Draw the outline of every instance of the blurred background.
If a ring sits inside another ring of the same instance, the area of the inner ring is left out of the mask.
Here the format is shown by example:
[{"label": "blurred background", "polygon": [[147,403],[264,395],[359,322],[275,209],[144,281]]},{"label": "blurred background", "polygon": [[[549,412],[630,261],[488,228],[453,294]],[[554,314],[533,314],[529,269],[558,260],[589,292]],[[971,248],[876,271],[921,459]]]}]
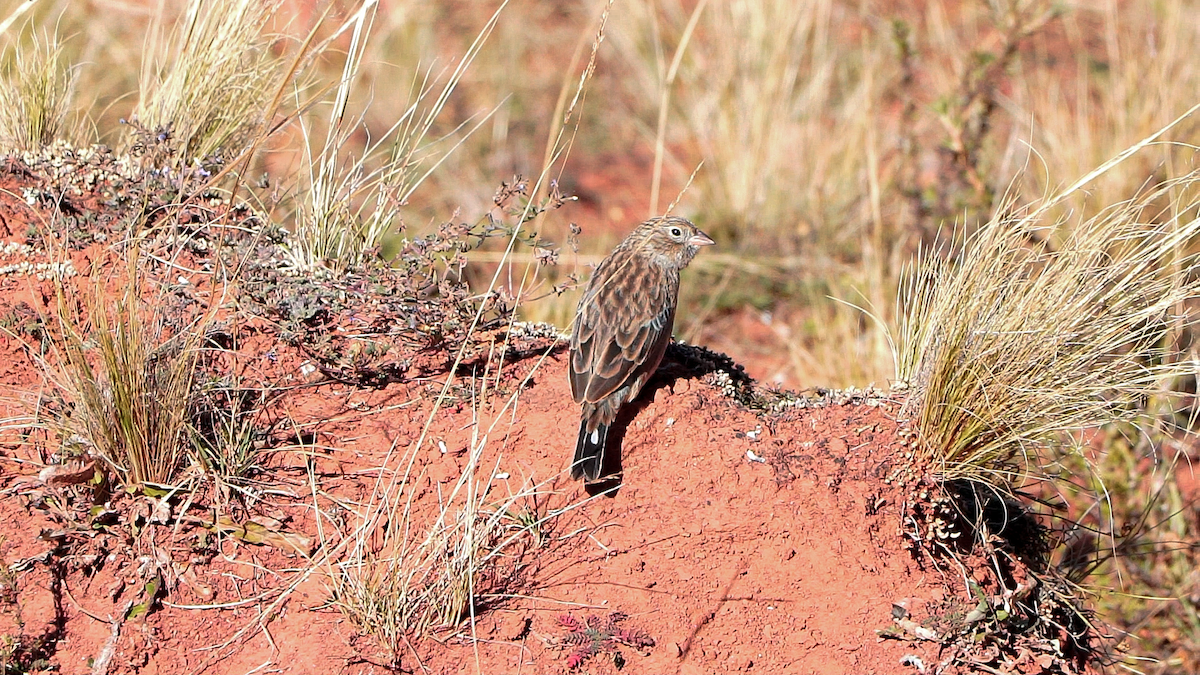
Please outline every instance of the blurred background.
[{"label": "blurred background", "polygon": [[[549,181],[571,200],[530,220],[526,237],[556,251],[554,265],[537,247],[517,246],[500,275],[525,318],[568,327],[589,270],[638,222],[672,205],[718,241],[686,271],[676,336],[729,354],[759,380],[795,389],[889,384],[895,370],[887,334],[903,269],[915,254],[970,232],[1002,209],[1047,196],[1169,123],[1200,101],[1200,0],[471,0],[380,0],[349,93],[346,153],[383,163],[377,145],[412,106],[422,109],[465,64],[416,153],[415,162],[430,173],[398,208],[402,220],[384,242],[384,253],[449,221],[476,223],[497,217],[496,190],[522,175],[536,204],[550,192]],[[1150,514],[1160,536],[1135,558],[1111,565],[1095,578],[1101,615],[1139,636],[1133,649],[1187,670],[1200,652],[1200,579],[1196,570],[1196,482],[1188,464],[1141,484],[1151,453],[1112,437],[1112,453],[1099,470],[1116,489],[1110,513]],[[186,3],[121,0],[1,0],[0,18],[18,15],[6,33],[5,67],[40,36],[56,34],[75,76],[71,133],[76,144],[126,144],[144,64],[162,49],[162,27],[184,12]],[[351,37],[339,28],[361,7],[358,2],[285,0],[268,25],[272,54],[284,64],[308,35],[331,43],[302,65],[279,110],[290,116],[255,159],[252,181],[278,204],[303,191],[303,176],[329,128],[329,85],[341,74]],[[1076,222],[1196,169],[1200,116],[1192,115],[1159,140],[1061,203],[1029,238],[1054,244]],[[469,253],[473,274],[487,285],[505,244],[497,239]],[[298,209],[284,206],[272,216],[287,227]]]},{"label": "blurred background", "polygon": [[[1200,3],[1191,0],[1050,2],[1046,0],[757,0],[654,0],[584,1],[382,0],[372,28],[349,105],[363,120],[350,143],[379,140],[409,106],[422,83],[447,79],[498,9],[494,28],[454,89],[427,137],[452,150],[402,209],[406,233],[421,233],[455,216],[470,223],[486,216],[500,182],[546,175],[575,200],[534,223],[539,237],[562,247],[557,266],[538,270],[547,291],[572,273],[579,280],[636,222],[666,209],[696,172],[676,209],[718,240],[687,273],[677,335],[731,354],[757,378],[790,387],[886,385],[894,367],[880,324],[851,305],[865,308],[883,324],[894,314],[895,278],[914,252],[957,230],[968,231],[1009,198],[1028,201],[1064,186],[1186,111],[1200,90]],[[148,35],[155,16],[183,12],[185,2],[6,0],[0,14],[31,4],[11,31],[20,43],[38,31],[56,32],[76,76],[79,141],[117,144],[138,98],[139,68],[154,40]],[[1081,217],[1187,171],[1195,162],[1193,149],[1164,143],[1111,171],[1054,215]],[[286,1],[270,26],[280,58],[314,28],[318,37],[333,34],[359,3]],[[290,124],[274,137],[258,168],[286,189],[306,158],[304,136],[319,135],[327,112],[313,106],[306,125]],[[520,310],[526,318],[569,325],[577,295],[534,292]],[[337,78],[348,37],[344,34],[305,71],[310,82]],[[1162,139],[1194,144],[1200,136],[1194,117]],[[569,149],[550,164],[547,151],[563,130]],[[593,75],[578,89],[601,31]],[[580,98],[564,130],[564,108],[578,94]]]}]

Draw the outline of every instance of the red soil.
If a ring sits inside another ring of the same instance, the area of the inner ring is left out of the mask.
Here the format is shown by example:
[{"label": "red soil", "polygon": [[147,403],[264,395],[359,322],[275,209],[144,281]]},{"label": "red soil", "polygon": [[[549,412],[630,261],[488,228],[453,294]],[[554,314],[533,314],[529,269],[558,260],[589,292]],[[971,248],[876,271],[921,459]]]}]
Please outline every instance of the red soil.
[{"label": "red soil", "polygon": [[[541,486],[527,505],[544,518],[542,538],[477,582],[489,595],[470,619],[400,648],[396,657],[404,671],[545,673],[569,671],[571,633],[563,621],[629,615],[620,626],[653,639],[653,648],[621,647],[629,672],[915,673],[900,660],[911,655],[932,666],[941,660],[937,643],[881,639],[876,632],[893,626],[894,603],[922,618],[934,609],[977,603],[956,569],[923,568],[902,523],[913,492],[911,480],[894,480],[908,464],[893,399],[858,395],[812,399],[767,413],[743,406],[749,385],[729,386],[739,373],[712,355],[675,349],[632,411],[623,440],[624,485],[616,494],[591,498],[565,473],[579,418],[566,386],[563,344],[554,337],[522,331],[475,336],[470,369],[460,369],[451,399],[435,413],[432,403],[446,378],[445,355],[403,353],[402,373],[381,386],[356,386],[308,369],[314,352],[284,341],[273,321],[224,309],[220,321],[234,343],[223,366],[282,391],[263,416],[273,423],[272,447],[249,501],[220,501],[210,482],[193,474],[190,497],[161,500],[118,492],[96,505],[88,487],[48,485],[37,477],[59,448],[25,416],[51,388],[45,370],[28,356],[36,341],[19,327],[51,315],[54,292],[50,281],[0,276],[0,373],[5,387],[0,436],[0,554],[9,573],[0,580],[0,631],[19,644],[12,658],[31,671],[91,673],[109,645],[108,673],[388,673],[389,653],[330,604],[329,571],[383,468],[402,471],[412,449],[412,525],[420,531],[429,526],[487,430],[477,461],[477,487],[497,499],[522,488]],[[0,243],[24,240],[28,226],[56,222],[53,203],[24,204],[23,187],[45,187],[44,177],[11,166],[0,183]],[[200,525],[214,510],[237,523],[266,523],[269,530],[306,536],[331,556],[315,567],[284,545],[252,545],[235,536],[216,537]],[[84,287],[93,271],[113,268],[119,247],[96,243],[69,252]],[[327,328],[332,336],[371,323],[370,306],[334,316]],[[191,296],[203,300],[213,288],[210,274],[191,274]],[[616,672],[611,656],[600,654],[580,665],[585,672]],[[102,198],[78,196],[75,206],[105,211]],[[197,271],[203,262],[181,253],[176,264]],[[144,603],[148,611],[133,617],[128,610]],[[318,531],[313,510],[325,514]]]}]

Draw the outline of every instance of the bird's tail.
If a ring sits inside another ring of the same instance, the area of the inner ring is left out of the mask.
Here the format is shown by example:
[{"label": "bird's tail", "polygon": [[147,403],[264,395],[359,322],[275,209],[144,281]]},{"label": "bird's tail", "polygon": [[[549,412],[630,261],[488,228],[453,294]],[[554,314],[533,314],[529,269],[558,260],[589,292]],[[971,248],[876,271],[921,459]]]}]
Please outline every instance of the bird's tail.
[{"label": "bird's tail", "polygon": [[583,478],[587,482],[598,481],[602,468],[609,424],[599,424],[594,431],[588,431],[586,416],[581,422],[577,444],[571,468],[571,475],[573,479]]}]

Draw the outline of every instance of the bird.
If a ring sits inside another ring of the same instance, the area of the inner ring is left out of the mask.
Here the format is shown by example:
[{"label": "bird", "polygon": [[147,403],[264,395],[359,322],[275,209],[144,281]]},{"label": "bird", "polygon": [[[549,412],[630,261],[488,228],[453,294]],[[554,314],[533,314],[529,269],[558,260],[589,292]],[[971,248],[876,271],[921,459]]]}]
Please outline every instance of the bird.
[{"label": "bird", "polygon": [[577,307],[575,324],[570,342],[569,379],[573,400],[581,406],[581,420],[571,471],[571,477],[589,483],[600,481],[608,432],[623,404],[633,400],[658,368],[671,338],[677,305],[680,273],[701,249],[715,242],[686,218],[668,215],[651,218],[637,226],[596,268]]}]

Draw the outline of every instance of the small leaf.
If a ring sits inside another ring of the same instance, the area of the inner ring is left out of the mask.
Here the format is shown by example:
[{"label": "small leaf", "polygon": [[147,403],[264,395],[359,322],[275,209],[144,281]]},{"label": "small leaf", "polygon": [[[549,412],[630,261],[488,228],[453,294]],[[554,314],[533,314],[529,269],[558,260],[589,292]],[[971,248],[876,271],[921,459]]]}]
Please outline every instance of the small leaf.
[{"label": "small leaf", "polygon": [[83,463],[72,462],[47,466],[39,472],[38,479],[46,485],[58,487],[90,483],[98,485],[102,477],[96,458],[87,458]]},{"label": "small leaf", "polygon": [[261,523],[252,520],[240,525],[227,516],[219,516],[215,523],[206,521],[204,525],[210,529],[226,534],[246,543],[254,545],[264,545],[278,548],[288,553],[297,553],[305,557],[310,556],[314,546],[311,537],[298,533],[273,529]]},{"label": "small leaf", "polygon": [[140,487],[140,492],[148,497],[159,498],[165,497],[170,495],[172,491],[169,487],[156,485],[149,483],[143,483]]},{"label": "small leaf", "polygon": [[131,606],[126,615],[127,620],[135,619],[148,613],[152,608],[161,585],[160,577],[156,576],[146,583],[143,590],[143,595],[145,599],[140,603]]},{"label": "small leaf", "polygon": [[126,617],[127,620],[133,620],[145,614],[149,611],[150,604],[147,602],[142,602],[131,607]]}]

